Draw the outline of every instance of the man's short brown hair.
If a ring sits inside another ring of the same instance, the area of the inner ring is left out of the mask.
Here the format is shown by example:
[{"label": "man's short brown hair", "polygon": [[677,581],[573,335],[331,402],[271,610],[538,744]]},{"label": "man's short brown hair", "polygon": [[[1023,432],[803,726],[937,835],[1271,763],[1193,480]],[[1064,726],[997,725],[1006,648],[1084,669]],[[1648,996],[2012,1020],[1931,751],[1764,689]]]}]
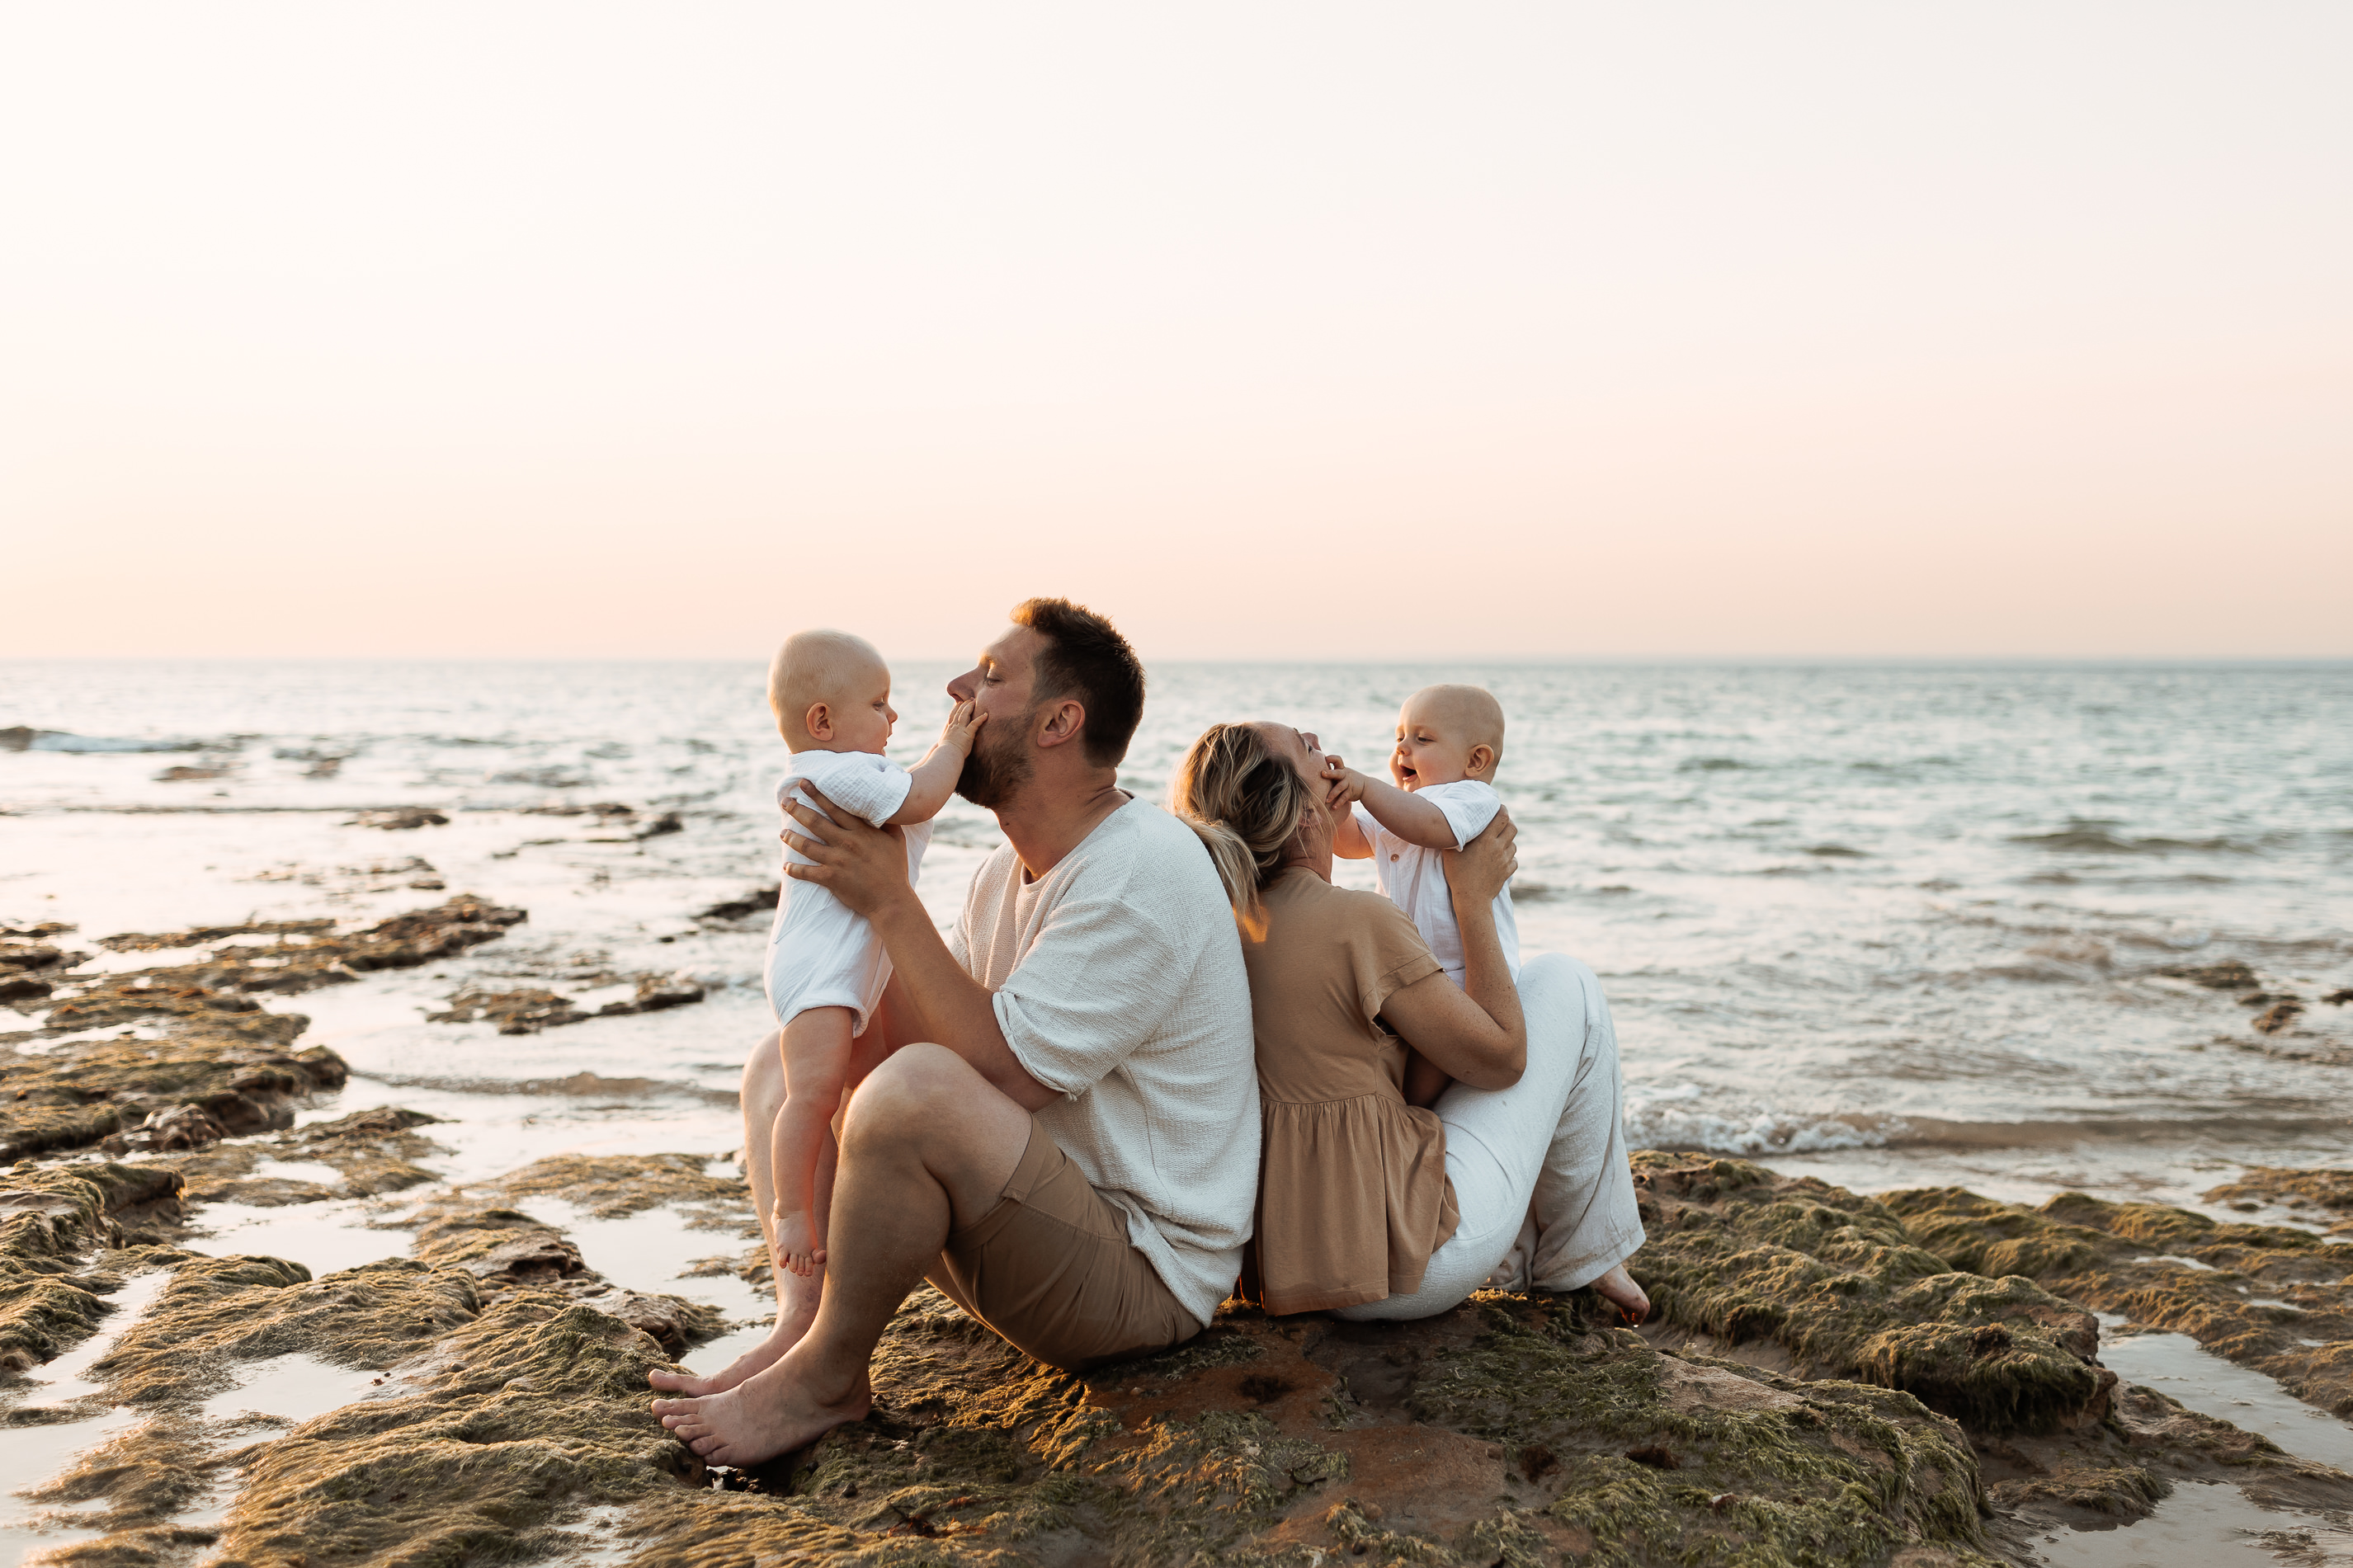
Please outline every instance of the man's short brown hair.
[{"label": "man's short brown hair", "polygon": [[1064,598],[1040,596],[1024,601],[1011,611],[1012,623],[1035,630],[1047,644],[1039,658],[1032,702],[1076,696],[1084,709],[1082,742],[1088,760],[1100,767],[1115,767],[1123,759],[1140,721],[1145,692],[1145,674],[1140,660],[1107,618]]}]

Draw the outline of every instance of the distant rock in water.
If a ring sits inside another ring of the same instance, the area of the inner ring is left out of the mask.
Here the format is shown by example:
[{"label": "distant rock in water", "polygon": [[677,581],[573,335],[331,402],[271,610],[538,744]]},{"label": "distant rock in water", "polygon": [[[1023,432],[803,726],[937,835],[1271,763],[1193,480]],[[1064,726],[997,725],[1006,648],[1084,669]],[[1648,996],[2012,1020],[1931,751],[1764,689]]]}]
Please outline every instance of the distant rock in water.
[{"label": "distant rock in water", "polygon": [[412,830],[426,826],[448,826],[449,818],[441,812],[428,808],[413,806],[364,811],[353,817],[348,825],[364,826],[394,831]]},{"label": "distant rock in water", "polygon": [[2165,976],[2187,980],[2208,989],[2220,990],[2242,990],[2260,984],[2253,969],[2242,961],[2233,959],[2200,965],[2171,965],[2159,968],[2154,973]]},{"label": "distant rock in water", "polygon": [[694,918],[699,921],[733,921],[743,920],[761,911],[776,909],[780,899],[780,885],[754,889],[741,898],[712,905],[698,913]]}]

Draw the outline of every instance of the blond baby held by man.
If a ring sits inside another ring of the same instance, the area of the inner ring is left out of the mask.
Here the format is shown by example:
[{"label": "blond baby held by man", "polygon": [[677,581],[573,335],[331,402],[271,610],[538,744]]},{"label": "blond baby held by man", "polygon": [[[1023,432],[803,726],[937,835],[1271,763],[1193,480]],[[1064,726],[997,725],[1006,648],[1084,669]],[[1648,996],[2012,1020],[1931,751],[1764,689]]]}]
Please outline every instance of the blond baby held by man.
[{"label": "blond baby held by man", "polygon": [[[825,1226],[836,1154],[831,1125],[844,1095],[880,1058],[858,1047],[892,973],[890,960],[870,925],[821,885],[785,877],[766,956],[765,986],[778,1024],[787,1099],[774,1125],[772,1153],[776,1196],[769,1225],[771,1253],[779,1267],[807,1277],[825,1262]],[[776,791],[780,809],[792,801],[811,807],[804,784],[873,826],[902,827],[909,883],[916,881],[934,816],[946,804],[985,717],[970,701],[956,702],[939,741],[912,771],[891,763],[882,755],[896,721],[888,667],[871,643],[841,631],[807,630],[788,637],[771,664],[768,701],[793,759]],[[788,863],[811,863],[787,847]]]}]

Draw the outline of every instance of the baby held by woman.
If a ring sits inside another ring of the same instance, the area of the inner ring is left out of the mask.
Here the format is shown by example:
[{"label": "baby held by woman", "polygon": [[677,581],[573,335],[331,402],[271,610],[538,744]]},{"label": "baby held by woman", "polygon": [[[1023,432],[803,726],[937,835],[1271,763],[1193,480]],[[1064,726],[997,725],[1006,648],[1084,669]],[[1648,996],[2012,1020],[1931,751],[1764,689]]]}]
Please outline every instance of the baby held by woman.
[{"label": "baby held by woman", "polygon": [[[1478,687],[1441,683],[1409,695],[1400,710],[1389,764],[1393,785],[1344,766],[1338,757],[1325,758],[1328,805],[1347,810],[1335,825],[1332,850],[1338,858],[1374,860],[1379,890],[1409,916],[1448,979],[1460,987],[1465,979],[1463,945],[1444,868],[1445,852],[1461,849],[1487,827],[1502,807],[1493,782],[1502,756],[1505,725],[1502,708],[1492,694]],[[1430,1106],[1451,1079],[1417,1052],[1409,1058],[1404,1089],[1409,1104]],[[1507,885],[1493,900],[1494,924],[1506,965],[1516,981],[1521,968],[1515,918]]]}]

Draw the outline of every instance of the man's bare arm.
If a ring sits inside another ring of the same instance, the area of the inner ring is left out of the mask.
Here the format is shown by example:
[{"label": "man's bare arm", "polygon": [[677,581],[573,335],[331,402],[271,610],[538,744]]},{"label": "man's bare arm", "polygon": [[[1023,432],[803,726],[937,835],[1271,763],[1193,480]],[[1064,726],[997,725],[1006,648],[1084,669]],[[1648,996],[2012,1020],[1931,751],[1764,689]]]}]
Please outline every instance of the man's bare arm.
[{"label": "man's bare arm", "polygon": [[785,807],[801,831],[786,830],[786,841],[816,865],[786,864],[786,875],[825,887],[871,923],[890,954],[902,993],[914,1009],[923,1037],[953,1051],[996,1088],[1026,1110],[1038,1110],[1061,1096],[1029,1075],[1008,1045],[993,1008],[993,994],[972,978],[950,952],[906,879],[903,835],[895,828],[873,829],[806,784],[803,787],[837,820],[792,801]]}]

